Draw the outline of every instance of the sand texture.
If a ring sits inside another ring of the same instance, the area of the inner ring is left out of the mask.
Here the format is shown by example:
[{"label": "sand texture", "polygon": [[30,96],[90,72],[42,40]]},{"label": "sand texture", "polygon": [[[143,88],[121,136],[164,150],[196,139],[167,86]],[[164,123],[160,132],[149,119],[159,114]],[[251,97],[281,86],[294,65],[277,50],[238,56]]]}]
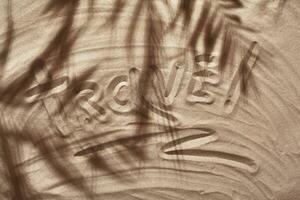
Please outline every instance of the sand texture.
[{"label": "sand texture", "polygon": [[300,0],[0,0],[0,200],[233,200],[300,200]]}]

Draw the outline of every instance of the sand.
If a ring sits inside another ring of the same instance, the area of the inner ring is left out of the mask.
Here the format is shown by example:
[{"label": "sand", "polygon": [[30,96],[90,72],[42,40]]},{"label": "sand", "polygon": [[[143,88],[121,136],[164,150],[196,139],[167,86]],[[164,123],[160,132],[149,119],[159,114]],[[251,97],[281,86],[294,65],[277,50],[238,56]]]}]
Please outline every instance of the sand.
[{"label": "sand", "polygon": [[297,200],[300,196],[300,123],[299,53],[300,47],[300,3],[296,0],[245,0],[237,1],[215,0],[181,1],[144,1],[140,0],[132,1],[62,1],[2,0],[0,4],[0,163],[0,199],[72,199],[169,200],[173,199],[204,200]]}]

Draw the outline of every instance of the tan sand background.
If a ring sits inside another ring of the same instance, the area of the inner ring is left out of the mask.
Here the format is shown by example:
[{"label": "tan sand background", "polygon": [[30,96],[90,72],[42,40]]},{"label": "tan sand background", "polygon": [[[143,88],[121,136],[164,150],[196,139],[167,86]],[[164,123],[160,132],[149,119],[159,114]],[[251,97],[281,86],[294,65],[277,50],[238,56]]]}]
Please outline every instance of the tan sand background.
[{"label": "tan sand background", "polygon": [[[126,39],[135,6],[141,1],[126,1],[125,10],[121,12],[117,23],[113,26],[105,25],[113,10],[114,0],[81,1],[76,9],[73,21],[66,22],[66,12],[44,12],[48,5],[55,7],[66,1],[52,1],[22,0],[0,0],[0,47],[2,51],[0,75],[0,141],[0,199],[124,199],[166,200],[170,199],[207,200],[261,200],[265,199],[288,200],[300,200],[300,156],[300,103],[299,55],[300,47],[300,4],[298,0],[275,1],[259,0],[242,0],[243,8],[218,11],[216,19],[226,21],[224,13],[235,14],[241,18],[242,24],[232,31],[234,48],[228,50],[232,56],[222,73],[218,67],[226,29],[222,28],[212,53],[212,62],[207,63],[202,60],[195,64],[195,56],[205,54],[205,38],[202,34],[192,50],[185,47],[197,25],[198,15],[202,12],[206,1],[195,1],[190,27],[182,30],[182,22],[178,22],[173,30],[165,34],[161,46],[156,47],[161,55],[151,57],[150,62],[157,62],[152,75],[145,73],[145,35],[152,35],[145,30],[147,12],[139,13],[131,52],[127,45]],[[256,45],[248,65],[252,69],[247,94],[240,93],[241,77],[236,75],[240,64],[255,40]],[[72,22],[70,33],[57,42],[68,47],[70,38],[76,38],[68,53],[66,48],[47,54],[47,47],[57,33]],[[157,0],[156,11],[168,25],[180,1],[172,1],[170,9]],[[52,73],[54,84],[43,93],[40,85],[47,82],[47,71],[56,66],[60,69]],[[151,105],[145,110],[142,105],[139,113],[139,93],[144,93]],[[209,68],[212,75],[195,75],[196,64]],[[139,89],[143,75],[152,85],[145,91]],[[13,34],[6,59],[5,49],[9,38],[7,32],[13,25]],[[65,53],[70,54],[69,58],[60,63],[54,61]],[[225,0],[207,1],[214,6],[226,4]],[[68,100],[62,112],[57,112],[63,100]],[[197,88],[208,92],[208,96],[201,96]],[[36,61],[37,69],[29,70]],[[68,96],[69,87],[75,95]],[[161,97],[159,92],[171,94]],[[195,86],[191,85],[191,80],[195,80]],[[11,13],[7,12],[10,6]]]}]

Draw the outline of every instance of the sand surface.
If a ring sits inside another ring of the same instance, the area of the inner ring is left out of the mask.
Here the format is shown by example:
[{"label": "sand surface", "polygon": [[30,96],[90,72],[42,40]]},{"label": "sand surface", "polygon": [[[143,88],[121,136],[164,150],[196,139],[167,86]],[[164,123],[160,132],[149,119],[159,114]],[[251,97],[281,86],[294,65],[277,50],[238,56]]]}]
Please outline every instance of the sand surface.
[{"label": "sand surface", "polygon": [[43,0],[0,0],[0,199],[7,200],[72,199],[137,200],[296,200],[300,199],[300,10],[300,0],[195,0],[152,0]]}]

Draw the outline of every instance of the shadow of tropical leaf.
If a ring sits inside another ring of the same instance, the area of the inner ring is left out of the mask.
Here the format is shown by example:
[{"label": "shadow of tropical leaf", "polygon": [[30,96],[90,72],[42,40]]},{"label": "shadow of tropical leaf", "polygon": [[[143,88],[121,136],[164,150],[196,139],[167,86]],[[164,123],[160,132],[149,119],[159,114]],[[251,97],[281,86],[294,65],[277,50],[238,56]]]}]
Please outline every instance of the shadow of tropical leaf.
[{"label": "shadow of tropical leaf", "polygon": [[[136,34],[140,30],[139,22],[144,22],[144,43],[143,66],[138,81],[136,107],[136,120],[138,124],[134,134],[141,138],[132,142],[129,137],[118,141],[113,141],[108,144],[120,145],[137,159],[143,161],[147,159],[145,152],[139,148],[147,139],[143,134],[147,132],[147,126],[144,122],[148,120],[151,110],[156,108],[147,97],[154,87],[153,98],[159,102],[158,108],[172,112],[164,100],[164,91],[165,87],[162,76],[158,72],[164,57],[164,52],[162,47],[166,34],[176,30],[175,28],[178,24],[182,25],[182,32],[186,31],[190,35],[182,51],[192,51],[196,55],[197,46],[203,37],[204,55],[210,55],[216,47],[219,38],[222,42],[219,63],[219,70],[223,73],[232,57],[231,52],[238,41],[235,36],[236,31],[255,31],[250,28],[244,26],[241,18],[232,11],[243,8],[242,0],[204,0],[200,13],[194,19],[196,0],[180,0],[170,21],[166,22],[161,16],[155,2],[151,0],[139,0],[134,3],[132,12],[129,18],[129,24],[125,34],[126,49],[128,58],[134,57],[132,50],[135,46],[134,41]],[[42,15],[49,15],[50,20],[62,15],[63,17],[60,27],[51,40],[26,68],[23,73],[15,78],[5,88],[0,86],[0,104],[17,109],[25,105],[22,98],[25,91],[31,88],[37,81],[35,75],[37,71],[46,71],[44,83],[39,89],[40,92],[47,91],[55,86],[54,76],[66,68],[73,68],[69,64],[69,57],[77,41],[83,34],[88,25],[84,25],[79,28],[75,28],[75,18],[82,0],[48,0]],[[36,132],[22,132],[20,137],[35,146],[41,155],[46,161],[47,165],[57,175],[61,177],[75,189],[84,193],[87,198],[93,199],[93,192],[85,182],[84,177],[70,159],[66,149],[69,144],[63,140],[61,141],[43,138],[43,129]],[[23,188],[27,183],[21,170],[16,169],[20,150],[9,143],[11,133],[3,128],[4,124],[0,124],[0,141],[2,153],[0,157],[6,165],[7,170],[5,174],[13,191],[15,200],[25,199],[26,194]],[[69,80],[68,87],[62,96],[57,114],[62,113],[65,107],[71,104],[78,94],[85,86],[85,82],[89,80],[100,67],[100,65],[94,65],[76,78]],[[10,1],[8,0],[6,38],[0,53],[0,78],[7,63],[14,39],[14,22],[11,12]],[[132,1],[114,0],[112,7],[111,15],[107,17],[101,28],[111,28],[111,30],[118,31],[118,23],[122,22],[122,14],[128,6],[132,6]],[[246,96],[251,78],[251,71],[246,64],[256,43],[252,44],[239,68],[239,72],[241,79],[241,92]],[[124,179],[120,174],[115,173],[115,167],[111,166],[101,155],[94,154],[87,160],[95,169],[104,171],[113,174],[119,179]],[[174,140],[176,129],[173,124],[171,115],[160,113],[165,119],[164,129]],[[95,4],[95,0],[88,0],[88,21],[93,19],[93,8]],[[125,154],[120,157],[126,164],[130,165],[130,160]],[[168,0],[162,0],[169,8],[173,6]],[[28,186],[32,194],[28,194],[34,197],[35,192]],[[14,146],[18,146],[17,140],[13,140]],[[107,148],[103,144],[96,148]],[[195,19],[195,26],[190,25]],[[158,84],[154,82],[160,80]]]}]

